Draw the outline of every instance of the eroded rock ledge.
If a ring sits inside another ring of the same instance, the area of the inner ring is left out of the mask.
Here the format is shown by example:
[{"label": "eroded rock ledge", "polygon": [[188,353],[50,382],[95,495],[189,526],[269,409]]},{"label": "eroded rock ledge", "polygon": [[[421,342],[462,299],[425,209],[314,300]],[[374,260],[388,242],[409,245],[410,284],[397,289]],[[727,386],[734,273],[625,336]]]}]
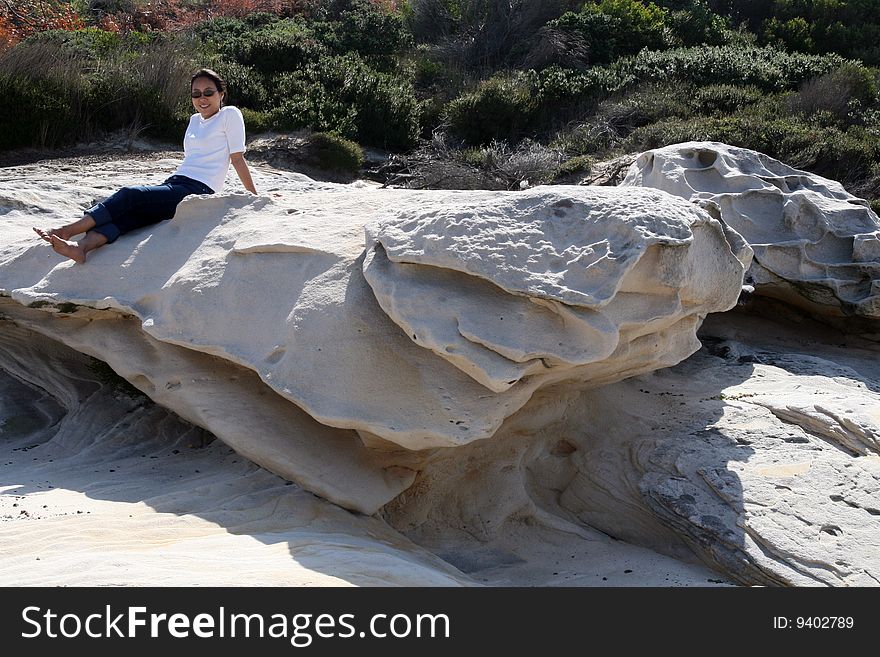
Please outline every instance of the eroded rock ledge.
[{"label": "eroded rock ledge", "polygon": [[[256,168],[260,198],[236,195],[185,200],[176,217],[92,254],[86,266],[65,262],[34,237],[30,225],[57,225],[120,185],[161,180],[175,164],[124,161],[87,173],[40,165],[0,170],[0,210],[9,229],[0,250],[0,311],[0,369],[47,391],[65,387],[41,384],[27,366],[37,350],[56,351],[29,330],[101,359],[156,402],[211,432],[249,459],[348,509],[375,514],[460,568],[503,582],[506,568],[530,568],[524,544],[598,546],[622,541],[689,562],[697,558],[735,581],[751,584],[874,584],[880,581],[878,560],[878,345],[823,328],[821,337],[808,340],[802,316],[793,326],[725,311],[735,304],[753,253],[740,228],[764,259],[749,270],[759,292],[788,299],[806,265],[783,268],[788,247],[815,260],[818,251],[837,282],[807,278],[812,295],[796,295],[801,305],[818,314],[854,312],[873,322],[872,214],[847,235],[833,227],[840,217],[813,197],[805,213],[763,210],[741,216],[811,235],[822,225],[836,237],[773,243],[724,212],[725,193],[676,196],[649,188],[543,187],[522,193],[409,191],[314,183],[305,177]],[[743,190],[793,184],[764,157],[724,160]],[[75,425],[88,419],[76,398],[49,395],[45,432],[60,424],[75,447]],[[711,178],[709,156],[692,149],[693,179]],[[706,349],[688,359],[700,346],[695,333],[709,313]],[[827,193],[860,212],[864,205],[840,197],[828,180]]]},{"label": "eroded rock ledge", "polygon": [[759,293],[801,306],[818,315],[853,316],[880,319],[880,220],[865,200],[852,196],[837,182],[794,168],[758,152],[714,142],[690,142],[648,151],[640,155],[621,185],[657,188],[698,203],[712,210],[723,222],[741,234],[754,250],[754,258],[746,278]]},{"label": "eroded rock ledge", "polygon": [[[700,347],[694,333],[705,315],[734,306],[751,253],[743,241],[730,240],[720,223],[695,205],[655,190],[547,186],[522,193],[472,192],[419,192],[324,184],[291,174],[283,195],[192,197],[182,202],[174,219],[128,236],[91,254],[85,266],[64,261],[33,236],[30,225],[61,223],[70,213],[137,175],[129,161],[101,172],[102,189],[83,182],[39,192],[46,182],[7,169],[5,210],[11,237],[0,249],[0,289],[15,302],[4,311],[15,320],[103,360],[152,398],[213,432],[257,462],[347,507],[372,512],[410,484],[423,450],[461,445],[493,436],[504,419],[524,407],[537,389],[558,383],[587,388],[678,363]],[[236,388],[245,390],[242,399],[271,399],[275,410],[262,409],[259,423],[234,400]],[[381,450],[365,450],[352,431]],[[340,462],[355,470],[343,475]]]}]

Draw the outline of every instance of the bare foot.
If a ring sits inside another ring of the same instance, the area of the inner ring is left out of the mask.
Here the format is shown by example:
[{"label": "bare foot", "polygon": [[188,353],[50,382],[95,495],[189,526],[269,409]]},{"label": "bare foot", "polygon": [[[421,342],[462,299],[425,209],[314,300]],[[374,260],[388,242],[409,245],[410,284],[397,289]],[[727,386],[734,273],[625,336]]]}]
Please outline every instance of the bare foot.
[{"label": "bare foot", "polygon": [[68,233],[65,227],[49,229],[48,231],[35,227],[33,229],[45,242],[51,243],[50,236],[56,236],[65,241],[74,235]]},{"label": "bare foot", "polygon": [[36,227],[32,227],[35,232],[46,242],[51,243],[50,235],[56,234],[56,229],[50,229],[49,231],[45,231],[41,229]]},{"label": "bare foot", "polygon": [[56,235],[51,233],[47,235],[49,241],[56,252],[71,259],[80,264],[84,263],[86,259],[86,252],[84,248],[77,243],[62,239]]}]

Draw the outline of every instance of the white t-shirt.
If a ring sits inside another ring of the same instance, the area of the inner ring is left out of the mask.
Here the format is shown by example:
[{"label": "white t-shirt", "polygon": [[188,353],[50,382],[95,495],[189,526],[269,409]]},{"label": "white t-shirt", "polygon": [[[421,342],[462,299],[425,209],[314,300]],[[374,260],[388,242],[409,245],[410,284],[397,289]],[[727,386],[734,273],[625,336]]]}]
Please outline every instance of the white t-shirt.
[{"label": "white t-shirt", "polygon": [[184,138],[184,159],[174,175],[183,175],[208,185],[215,193],[221,191],[228,172],[231,153],[245,152],[245,127],[243,117],[239,109],[233,106],[225,106],[208,119],[204,119],[198,113],[191,116]]}]

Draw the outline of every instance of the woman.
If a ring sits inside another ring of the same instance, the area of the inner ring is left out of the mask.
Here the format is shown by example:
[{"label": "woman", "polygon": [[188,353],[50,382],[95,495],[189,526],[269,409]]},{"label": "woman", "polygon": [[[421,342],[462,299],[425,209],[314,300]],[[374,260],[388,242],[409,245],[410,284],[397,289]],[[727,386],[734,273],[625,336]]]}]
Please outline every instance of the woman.
[{"label": "woman", "polygon": [[[82,219],[62,227],[45,231],[35,227],[35,231],[59,253],[79,263],[85,262],[87,253],[116,239],[129,231],[172,218],[180,201],[189,194],[211,194],[222,190],[231,163],[246,189],[256,195],[256,190],[249,170],[243,156],[245,149],[245,129],[242,114],[235,106],[223,106],[226,87],[219,75],[210,69],[200,69],[191,78],[192,103],[197,112],[191,118],[184,137],[184,160],[172,176],[159,185],[126,187],[86,211]],[[72,241],[73,236],[86,233],[79,241]]]}]

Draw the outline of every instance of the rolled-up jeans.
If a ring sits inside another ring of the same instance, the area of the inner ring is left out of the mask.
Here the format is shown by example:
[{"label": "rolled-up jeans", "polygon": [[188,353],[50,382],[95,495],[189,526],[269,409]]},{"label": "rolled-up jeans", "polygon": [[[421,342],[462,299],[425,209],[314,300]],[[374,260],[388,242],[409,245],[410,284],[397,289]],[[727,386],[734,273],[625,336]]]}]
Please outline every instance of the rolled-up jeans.
[{"label": "rolled-up jeans", "polygon": [[185,176],[173,175],[159,185],[123,187],[108,198],[85,211],[94,220],[96,225],[92,230],[104,235],[109,243],[113,242],[121,235],[133,230],[172,218],[179,203],[187,196],[193,194],[213,194],[213,190],[205,184]]}]

